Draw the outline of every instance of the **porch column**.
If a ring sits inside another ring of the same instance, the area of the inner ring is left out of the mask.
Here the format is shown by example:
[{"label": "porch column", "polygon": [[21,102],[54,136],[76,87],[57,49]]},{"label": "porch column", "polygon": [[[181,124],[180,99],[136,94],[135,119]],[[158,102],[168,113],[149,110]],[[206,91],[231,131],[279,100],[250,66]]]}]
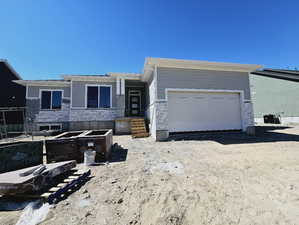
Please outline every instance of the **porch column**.
[{"label": "porch column", "polygon": [[116,80],[116,106],[118,110],[117,110],[118,112],[116,118],[120,118],[125,116],[125,82],[124,78],[120,77],[117,77]]},{"label": "porch column", "polygon": [[120,83],[120,79],[121,78],[117,77],[116,82],[116,95],[120,95],[121,91],[120,90],[121,86]]},{"label": "porch column", "polygon": [[125,79],[123,78],[121,78],[121,95],[125,95]]}]

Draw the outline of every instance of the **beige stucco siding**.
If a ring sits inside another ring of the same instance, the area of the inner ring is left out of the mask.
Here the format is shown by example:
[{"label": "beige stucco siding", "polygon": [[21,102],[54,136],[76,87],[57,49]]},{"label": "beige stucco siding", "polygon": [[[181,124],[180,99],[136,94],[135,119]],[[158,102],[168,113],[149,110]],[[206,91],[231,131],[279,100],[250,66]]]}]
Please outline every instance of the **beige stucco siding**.
[{"label": "beige stucco siding", "polygon": [[157,99],[165,99],[165,88],[174,88],[197,89],[212,89],[235,90],[244,90],[244,98],[249,101],[250,95],[249,78],[248,73],[244,72],[219,71],[205,70],[183,69],[169,68],[158,68],[157,77]]},{"label": "beige stucco siding", "polygon": [[86,85],[112,85],[112,107],[116,107],[116,82],[93,82],[73,81],[72,84],[72,107],[85,108],[86,90]]}]

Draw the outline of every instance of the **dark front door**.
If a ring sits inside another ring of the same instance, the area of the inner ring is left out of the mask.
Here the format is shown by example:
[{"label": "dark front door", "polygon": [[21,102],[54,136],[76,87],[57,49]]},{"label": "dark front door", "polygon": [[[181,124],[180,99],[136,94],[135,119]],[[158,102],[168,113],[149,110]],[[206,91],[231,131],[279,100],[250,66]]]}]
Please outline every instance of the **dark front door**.
[{"label": "dark front door", "polygon": [[139,116],[140,114],[141,99],[140,96],[136,95],[131,95],[129,99],[130,101],[130,112],[131,116]]}]

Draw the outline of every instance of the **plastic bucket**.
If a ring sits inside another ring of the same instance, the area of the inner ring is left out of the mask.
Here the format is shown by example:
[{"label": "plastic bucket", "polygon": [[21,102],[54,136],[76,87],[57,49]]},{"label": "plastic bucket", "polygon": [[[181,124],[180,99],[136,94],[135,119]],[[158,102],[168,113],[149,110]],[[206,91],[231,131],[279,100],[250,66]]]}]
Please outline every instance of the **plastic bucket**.
[{"label": "plastic bucket", "polygon": [[96,153],[97,152],[88,150],[84,152],[84,164],[88,166],[93,164],[95,163],[95,159]]}]

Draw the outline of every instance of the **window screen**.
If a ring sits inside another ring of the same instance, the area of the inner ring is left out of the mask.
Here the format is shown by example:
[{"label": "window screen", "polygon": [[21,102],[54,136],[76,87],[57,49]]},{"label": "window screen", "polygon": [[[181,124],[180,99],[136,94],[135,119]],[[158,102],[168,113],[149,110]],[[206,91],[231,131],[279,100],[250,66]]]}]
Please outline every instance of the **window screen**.
[{"label": "window screen", "polygon": [[110,108],[111,106],[111,96],[110,87],[100,87],[100,107],[105,108]]},{"label": "window screen", "polygon": [[62,93],[61,91],[53,91],[52,94],[52,109],[61,109]]}]

